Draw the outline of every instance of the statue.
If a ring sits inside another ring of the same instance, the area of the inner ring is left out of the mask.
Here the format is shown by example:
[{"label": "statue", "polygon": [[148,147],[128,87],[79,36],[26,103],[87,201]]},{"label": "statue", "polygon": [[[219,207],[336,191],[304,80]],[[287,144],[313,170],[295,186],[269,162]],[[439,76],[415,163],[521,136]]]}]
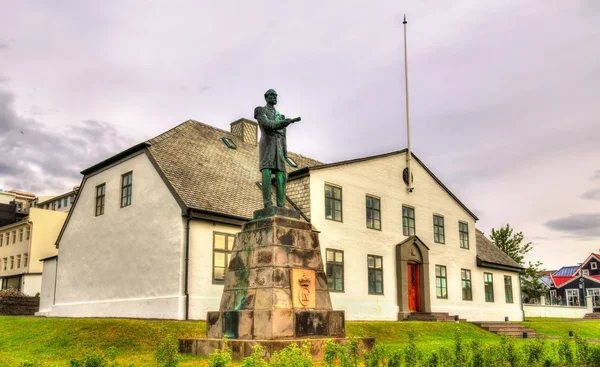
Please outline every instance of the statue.
[{"label": "statue", "polygon": [[255,107],[254,116],[258,123],[260,128],[261,134],[259,145],[259,168],[262,173],[262,187],[264,208],[273,207],[271,196],[271,182],[272,174],[274,174],[276,179],[276,199],[278,207],[284,207],[285,204],[287,175],[286,170],[287,159],[286,128],[290,124],[301,120],[300,117],[288,119],[277,111],[274,106],[277,104],[277,92],[270,88],[264,95],[267,104],[263,107]]}]

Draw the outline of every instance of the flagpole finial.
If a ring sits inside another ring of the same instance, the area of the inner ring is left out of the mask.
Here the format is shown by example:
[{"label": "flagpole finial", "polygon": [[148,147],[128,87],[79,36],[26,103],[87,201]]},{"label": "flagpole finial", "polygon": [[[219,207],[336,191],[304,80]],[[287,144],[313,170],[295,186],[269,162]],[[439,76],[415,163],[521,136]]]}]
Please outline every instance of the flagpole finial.
[{"label": "flagpole finial", "polygon": [[403,24],[407,24],[406,15],[405,13],[404,15],[404,19]]}]

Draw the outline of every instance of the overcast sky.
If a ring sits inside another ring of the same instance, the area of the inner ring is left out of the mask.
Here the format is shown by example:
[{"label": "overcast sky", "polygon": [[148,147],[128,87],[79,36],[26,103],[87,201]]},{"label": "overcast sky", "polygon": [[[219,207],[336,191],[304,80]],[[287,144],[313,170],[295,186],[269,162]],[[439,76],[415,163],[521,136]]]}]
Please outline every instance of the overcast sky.
[{"label": "overcast sky", "polygon": [[289,116],[301,115],[302,122],[290,128],[288,143],[290,150],[328,163],[396,150],[406,147],[402,15],[408,13],[410,103],[413,152],[479,217],[478,227],[486,233],[508,222],[535,244],[529,259],[542,261],[548,269],[581,262],[593,251],[600,252],[600,8],[599,0],[491,1],[341,1],[88,1],[11,1],[0,4],[0,188],[32,191],[39,195],[64,193],[82,180],[79,171],[129,146],[152,137],[190,118],[225,129],[238,117],[252,118],[253,107],[264,104],[262,95],[269,87],[279,91],[279,110]]}]

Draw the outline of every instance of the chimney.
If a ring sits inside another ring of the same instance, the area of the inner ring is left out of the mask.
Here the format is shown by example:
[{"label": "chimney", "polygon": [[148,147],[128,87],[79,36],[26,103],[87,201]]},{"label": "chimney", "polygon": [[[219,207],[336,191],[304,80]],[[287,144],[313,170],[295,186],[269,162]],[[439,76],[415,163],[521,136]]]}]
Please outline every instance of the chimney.
[{"label": "chimney", "polygon": [[256,122],[243,118],[242,118],[231,123],[231,133],[239,137],[243,142],[248,143],[253,145],[257,145],[258,139],[258,125]]}]

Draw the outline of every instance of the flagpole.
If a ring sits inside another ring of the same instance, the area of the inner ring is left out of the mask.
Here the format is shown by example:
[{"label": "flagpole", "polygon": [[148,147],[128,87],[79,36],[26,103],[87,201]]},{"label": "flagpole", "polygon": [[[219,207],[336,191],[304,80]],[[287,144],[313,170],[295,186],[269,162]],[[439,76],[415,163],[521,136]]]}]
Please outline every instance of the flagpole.
[{"label": "flagpole", "polygon": [[407,192],[413,192],[412,181],[412,172],[410,167],[411,159],[410,129],[409,108],[409,103],[408,80],[408,72],[407,49],[407,38],[406,34],[407,24],[406,15],[404,15],[404,19],[403,23],[404,27],[404,45],[405,67],[405,85],[406,107],[406,115],[407,137],[407,147],[406,164],[408,176]]}]

